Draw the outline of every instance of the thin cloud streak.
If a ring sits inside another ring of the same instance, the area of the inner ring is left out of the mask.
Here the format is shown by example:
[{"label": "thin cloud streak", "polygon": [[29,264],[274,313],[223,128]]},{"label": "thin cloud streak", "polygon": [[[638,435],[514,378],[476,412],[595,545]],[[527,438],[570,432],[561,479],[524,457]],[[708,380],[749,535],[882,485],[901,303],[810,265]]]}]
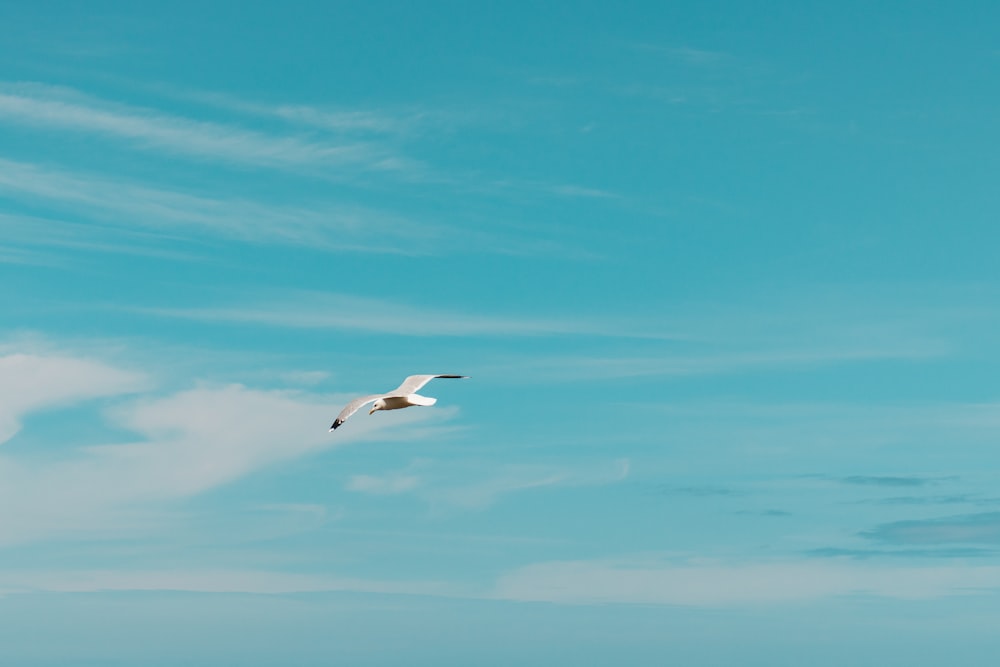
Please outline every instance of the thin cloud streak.
[{"label": "thin cloud streak", "polygon": [[[164,248],[165,244],[180,241],[176,236],[150,231],[124,229],[92,223],[75,223],[49,218],[0,214],[0,223],[8,242],[30,247],[46,247],[63,250],[103,253],[121,253],[175,260],[189,261],[195,258],[197,254]],[[43,253],[27,250],[22,247],[11,250],[28,258],[37,257],[39,264],[66,265],[75,260],[66,253]]]},{"label": "thin cloud streak", "polygon": [[[4,264],[32,266],[43,266],[52,267],[63,266],[65,261],[51,254],[16,247],[0,245],[0,264]],[[3,216],[0,216],[1,222]]]},{"label": "thin cloud streak", "polygon": [[665,339],[670,338],[669,334],[637,332],[623,323],[620,327],[587,320],[552,320],[489,316],[415,307],[392,301],[332,293],[292,292],[258,305],[184,308],[134,308],[130,310],[153,316],[237,324],[249,323],[284,328],[350,330],[414,337],[441,336],[549,336],[562,335]]},{"label": "thin cloud streak", "polygon": [[348,132],[357,133],[396,134],[411,130],[417,121],[427,114],[415,113],[392,115],[370,110],[338,110],[304,104],[270,104],[249,100],[221,92],[180,89],[163,85],[155,85],[147,88],[172,98],[190,101],[236,113],[253,116],[280,119],[288,123],[340,133]]},{"label": "thin cloud streak", "polygon": [[261,118],[275,119],[306,128],[340,134],[346,133],[363,135],[370,134],[388,136],[411,136],[420,134],[427,130],[441,129],[449,133],[463,127],[478,127],[491,122],[495,124],[506,117],[498,114],[495,105],[474,107],[464,104],[459,108],[446,108],[409,104],[387,108],[346,108],[316,103],[263,101],[259,98],[252,99],[225,92],[174,86],[161,83],[148,84],[127,80],[126,85],[171,99],[195,103],[234,113]]},{"label": "thin cloud streak", "polygon": [[[430,129],[452,135],[460,127],[484,124],[489,111],[405,109],[392,113],[369,110],[336,110],[308,104],[261,103],[220,92],[181,90],[161,84],[144,87],[174,99],[191,101],[235,113],[261,118],[278,119],[289,124],[326,132],[339,136],[351,135],[391,137],[407,136],[412,138]],[[396,155],[380,158],[375,166],[382,170],[397,170],[408,179],[423,183],[458,188],[469,192],[490,194],[514,192],[541,193],[563,199],[574,198],[624,202],[623,195],[603,189],[569,183],[556,184],[534,181],[482,181],[471,179],[468,174],[444,174],[415,159]],[[511,254],[532,254],[528,248],[511,249]],[[578,250],[573,255],[592,259],[595,255]]]},{"label": "thin cloud streak", "polygon": [[380,168],[393,163],[397,157],[369,143],[356,142],[342,145],[311,141],[292,136],[280,137],[211,122],[193,120],[167,114],[150,109],[110,104],[84,96],[78,92],[44,86],[7,86],[0,87],[0,119],[24,125],[93,133],[129,142],[141,148],[150,148],[167,153],[255,166],[284,168],[310,166],[359,165]]}]

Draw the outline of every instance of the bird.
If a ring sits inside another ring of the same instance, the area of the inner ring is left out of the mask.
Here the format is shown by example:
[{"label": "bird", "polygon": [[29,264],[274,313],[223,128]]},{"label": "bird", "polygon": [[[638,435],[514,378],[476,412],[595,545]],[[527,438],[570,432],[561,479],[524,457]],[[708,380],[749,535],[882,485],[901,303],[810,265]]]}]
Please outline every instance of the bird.
[{"label": "bird", "polygon": [[388,393],[363,396],[355,399],[346,405],[334,421],[329,430],[333,431],[342,425],[349,417],[366,404],[373,402],[369,415],[380,410],[391,410],[400,409],[412,406],[433,406],[438,399],[419,395],[415,393],[432,380],[437,378],[454,379],[465,379],[470,376],[454,375],[427,375],[413,375],[406,377],[400,386]]}]

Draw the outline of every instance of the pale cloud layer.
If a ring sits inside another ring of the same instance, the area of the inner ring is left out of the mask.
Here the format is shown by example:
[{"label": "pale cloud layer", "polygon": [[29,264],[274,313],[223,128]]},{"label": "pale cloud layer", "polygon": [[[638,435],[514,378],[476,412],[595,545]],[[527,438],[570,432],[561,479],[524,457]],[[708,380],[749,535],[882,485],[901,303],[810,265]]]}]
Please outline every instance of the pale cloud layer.
[{"label": "pale cloud layer", "polygon": [[[111,401],[102,414],[111,427],[131,435],[128,441],[64,448],[54,457],[26,456],[23,450],[0,451],[0,546],[63,537],[103,538],[155,532],[148,509],[201,494],[268,467],[348,443],[390,437],[401,428],[412,441],[434,431],[427,426],[454,413],[447,410],[405,411],[392,420],[361,420],[333,436],[325,430],[331,416],[348,397],[289,390],[260,390],[241,385],[198,385],[177,391],[152,393],[148,377],[98,360],[58,352],[10,353],[10,345],[0,360],[0,418],[6,440],[12,437],[26,414],[88,400]],[[439,582],[393,581],[257,570],[9,571],[0,574],[0,592],[52,591],[165,590],[274,594],[331,591],[452,596],[561,604],[638,604],[728,607],[786,604],[846,596],[928,599],[1000,589],[1000,566],[957,563],[895,567],[847,559],[784,559],[733,562],[636,556],[612,559],[537,562],[508,571],[493,582],[465,588]],[[419,459],[403,470],[348,475],[345,489],[361,495],[409,495],[435,510],[483,510],[509,495],[539,489],[612,485],[629,477],[630,461],[565,464],[487,465]],[[910,538],[914,528],[952,529],[951,523],[937,522],[885,524],[876,538]],[[303,514],[313,526],[327,515],[323,505],[258,506],[259,511]],[[960,420],[993,429],[997,421],[995,405],[969,407]],[[896,485],[912,476],[843,477],[835,483]],[[995,529],[995,513],[953,520],[960,528]]]},{"label": "pale cloud layer", "polygon": [[28,569],[0,571],[0,595],[41,592],[60,593],[88,593],[106,591],[170,591],[275,595],[295,593],[343,592],[446,597],[571,605],[637,604],[711,608],[748,608],[798,604],[843,597],[885,598],[911,601],[984,594],[1000,590],[1000,565],[943,565],[898,567],[875,566],[845,561],[779,561],[735,563],[693,562],[667,564],[640,559],[615,561],[562,561],[529,565],[500,576],[491,588],[440,581],[370,579],[326,574],[307,574],[247,569],[151,570],[80,570],[48,571]]},{"label": "pale cloud layer", "polygon": [[504,575],[496,582],[495,597],[508,600],[573,604],[654,604],[705,607],[720,607],[790,603],[842,596],[871,596],[913,600],[972,594],[1000,588],[1000,566],[967,566],[963,565],[894,567],[865,565],[846,561],[785,561],[738,563],[691,562],[667,563],[647,559],[613,561],[564,561],[533,564]]},{"label": "pale cloud layer", "polygon": [[165,591],[209,593],[278,594],[329,592],[356,592],[384,594],[454,596],[453,587],[439,582],[375,580],[325,575],[314,575],[254,570],[117,570],[113,571],[97,570],[49,572],[8,570],[0,573],[0,595],[9,594],[42,592],[57,593],[86,593],[116,591]]}]

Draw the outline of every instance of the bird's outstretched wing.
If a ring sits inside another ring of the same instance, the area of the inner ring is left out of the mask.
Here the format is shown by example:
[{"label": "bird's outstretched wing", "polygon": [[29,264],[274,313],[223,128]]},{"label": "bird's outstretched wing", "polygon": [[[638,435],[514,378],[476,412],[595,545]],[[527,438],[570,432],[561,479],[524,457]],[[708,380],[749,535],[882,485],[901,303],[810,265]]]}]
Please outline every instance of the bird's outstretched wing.
[{"label": "bird's outstretched wing", "polygon": [[330,429],[332,431],[336,429],[344,423],[349,417],[366,404],[388,395],[386,394],[377,394],[360,397],[353,400],[344,407],[333,423]]},{"label": "bird's outstretched wing", "polygon": [[459,379],[467,378],[469,376],[453,375],[412,375],[407,377],[399,387],[386,394],[388,396],[397,396],[411,394],[418,391],[431,380],[436,378]]}]

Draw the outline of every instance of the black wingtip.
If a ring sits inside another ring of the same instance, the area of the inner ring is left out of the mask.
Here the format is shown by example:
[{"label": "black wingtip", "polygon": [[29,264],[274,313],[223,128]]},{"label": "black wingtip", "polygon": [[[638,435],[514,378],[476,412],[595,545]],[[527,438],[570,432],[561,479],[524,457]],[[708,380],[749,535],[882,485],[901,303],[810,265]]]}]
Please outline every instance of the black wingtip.
[{"label": "black wingtip", "polygon": [[343,424],[343,420],[338,419],[333,422],[333,423],[330,429],[330,431],[332,431],[336,429]]}]

